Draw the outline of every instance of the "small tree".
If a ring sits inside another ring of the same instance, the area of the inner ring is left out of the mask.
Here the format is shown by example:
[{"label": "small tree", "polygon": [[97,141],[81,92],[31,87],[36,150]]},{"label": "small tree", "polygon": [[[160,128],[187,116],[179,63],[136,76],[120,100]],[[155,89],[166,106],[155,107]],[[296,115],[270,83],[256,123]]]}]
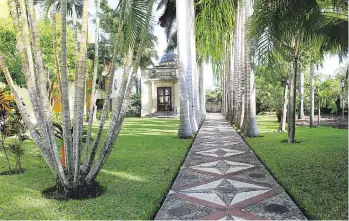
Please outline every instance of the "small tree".
[{"label": "small tree", "polygon": [[[6,88],[0,92],[0,144],[1,148],[3,149],[8,166],[8,174],[20,173],[24,171],[21,165],[21,156],[23,155],[22,142],[28,138],[25,134],[27,130],[25,125],[19,113],[15,102],[6,98],[6,93],[7,91]],[[10,157],[10,153],[14,154],[16,163],[14,168],[11,166]]]},{"label": "small tree", "polygon": [[[102,130],[103,131],[110,102],[110,96],[113,84],[109,84],[103,110],[103,114],[97,131],[96,138],[91,142],[92,125],[89,121],[86,142],[83,146],[83,110],[85,98],[86,63],[88,16],[89,0],[83,0],[83,7],[79,49],[77,59],[77,68],[75,74],[75,87],[74,112],[70,114],[70,105],[68,93],[67,34],[66,20],[67,0],[61,0],[61,56],[60,63],[61,79],[59,83],[61,91],[63,136],[66,158],[66,168],[63,167],[60,156],[58,152],[52,120],[52,114],[48,98],[48,92],[46,86],[47,74],[39,37],[40,33],[37,20],[35,20],[33,0],[20,0],[19,6],[15,0],[9,0],[10,11],[16,34],[17,49],[22,61],[22,68],[26,78],[27,85],[37,125],[30,121],[29,116],[16,90],[4,55],[0,52],[0,65],[22,116],[30,132],[33,139],[39,148],[46,162],[57,180],[56,190],[66,197],[81,197],[81,194],[85,195],[98,185],[95,180],[109,156],[121,128],[126,113],[137,68],[139,64],[143,49],[143,38],[149,29],[153,0],[121,0],[117,19],[119,23],[113,39],[113,51],[112,66],[109,76],[109,83],[113,80],[117,65],[117,59],[123,57],[124,73],[118,97],[115,103],[111,122],[104,141],[100,146]],[[132,64],[134,48],[137,48],[136,58]],[[72,123],[74,130],[70,131]],[[75,117],[71,123],[71,116]],[[133,71],[129,73],[132,65]],[[96,160],[96,154],[100,155]]]}]

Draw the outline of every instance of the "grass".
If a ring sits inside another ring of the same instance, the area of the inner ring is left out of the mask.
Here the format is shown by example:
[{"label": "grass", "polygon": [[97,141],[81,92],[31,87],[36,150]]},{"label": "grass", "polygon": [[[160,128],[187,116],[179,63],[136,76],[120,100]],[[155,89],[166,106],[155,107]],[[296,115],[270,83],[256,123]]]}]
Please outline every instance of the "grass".
[{"label": "grass", "polygon": [[[97,180],[105,189],[105,193],[96,199],[59,201],[46,199],[41,195],[42,190],[55,185],[55,180],[40,154],[38,149],[33,142],[25,142],[25,154],[23,158],[23,167],[27,170],[22,175],[0,176],[0,219],[88,219],[92,220],[101,219],[151,219],[157,211],[191,143],[191,140],[181,140],[176,137],[179,119],[155,119],[127,118],[122,129],[114,149],[101,173],[97,176]],[[0,159],[0,171],[7,170],[5,160]],[[2,152],[0,158],[4,157]]]},{"label": "grass", "polygon": [[260,131],[260,137],[252,138],[246,138],[247,142],[276,179],[292,197],[310,219],[333,219],[348,220],[348,130],[346,129],[337,129],[330,127],[321,127],[317,128],[301,127],[296,127],[296,140],[298,143],[290,145],[282,141],[288,138],[286,133],[277,133],[278,125],[276,121],[276,116],[258,116],[257,120]]}]

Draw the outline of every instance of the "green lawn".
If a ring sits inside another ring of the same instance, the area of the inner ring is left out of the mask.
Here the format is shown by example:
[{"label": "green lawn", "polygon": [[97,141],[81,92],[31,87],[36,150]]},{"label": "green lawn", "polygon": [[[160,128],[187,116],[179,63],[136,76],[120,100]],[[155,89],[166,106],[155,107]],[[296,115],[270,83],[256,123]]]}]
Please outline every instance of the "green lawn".
[{"label": "green lawn", "polygon": [[[161,201],[166,194],[177,171],[191,143],[191,140],[181,140],[176,137],[179,119],[155,119],[127,118],[115,147],[104,168],[97,178],[100,183],[105,189],[105,193],[96,199],[60,201],[49,200],[42,197],[41,191],[46,188],[54,186],[55,180],[36,147],[32,142],[26,142],[23,160],[23,166],[26,170],[24,174],[7,176],[0,176],[0,219],[88,219],[92,220],[101,219],[149,219],[153,217],[160,206]],[[4,159],[0,159],[0,171],[7,170]],[[5,157],[1,151],[0,158]]]},{"label": "green lawn", "polygon": [[258,116],[258,123],[260,130],[260,137],[246,139],[248,143],[276,179],[286,190],[304,211],[309,219],[335,219],[348,220],[348,214],[348,129],[337,129],[329,127],[321,127],[317,128],[301,127],[296,127],[296,141],[300,143],[290,145],[282,141],[287,139],[287,133],[279,133],[275,132],[278,127],[275,116]]}]

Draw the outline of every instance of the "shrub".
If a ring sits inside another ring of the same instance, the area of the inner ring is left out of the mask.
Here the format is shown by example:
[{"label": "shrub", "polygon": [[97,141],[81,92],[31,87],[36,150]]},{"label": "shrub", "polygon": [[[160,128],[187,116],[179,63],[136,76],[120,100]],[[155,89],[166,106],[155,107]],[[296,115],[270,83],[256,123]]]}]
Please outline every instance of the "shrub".
[{"label": "shrub", "polygon": [[127,116],[130,117],[140,117],[141,115],[141,94],[139,93],[135,93],[133,94],[132,94],[130,103],[128,113],[127,111]]}]

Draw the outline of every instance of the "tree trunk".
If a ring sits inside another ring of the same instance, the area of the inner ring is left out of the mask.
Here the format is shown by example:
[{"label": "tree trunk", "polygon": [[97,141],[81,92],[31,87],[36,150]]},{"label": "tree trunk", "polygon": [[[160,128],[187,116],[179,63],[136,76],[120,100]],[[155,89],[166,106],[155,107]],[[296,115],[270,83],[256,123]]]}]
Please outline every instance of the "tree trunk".
[{"label": "tree trunk", "polygon": [[6,65],[4,57],[0,55],[0,65],[13,95],[22,117],[28,127],[33,139],[40,149],[43,155],[46,162],[49,166],[54,175],[56,175],[56,166],[53,159],[51,154],[49,152],[49,143],[48,138],[45,127],[43,122],[43,118],[42,107],[38,100],[36,86],[35,74],[32,69],[33,65],[30,65],[33,60],[29,60],[27,56],[26,49],[28,50],[28,47],[25,47],[24,40],[29,41],[28,31],[24,36],[22,33],[22,31],[29,26],[25,23],[24,26],[25,28],[21,28],[22,26],[19,21],[19,17],[17,13],[17,6],[14,0],[9,0],[9,4],[10,12],[16,34],[17,50],[21,58],[23,68],[26,79],[29,96],[34,111],[34,115],[36,119],[37,123],[37,128],[34,128],[34,124],[30,121],[30,117],[18,95],[16,90],[15,90],[13,81]]},{"label": "tree trunk", "polygon": [[[281,121],[279,125],[279,129],[278,131],[283,133],[286,132],[286,121],[287,113],[288,97],[288,84],[289,83],[285,83],[284,90],[284,94],[283,92],[284,97],[282,112],[282,117]],[[288,82],[288,80],[286,81]]]},{"label": "tree trunk", "polygon": [[193,22],[191,14],[191,9],[192,5],[191,4],[191,0],[188,1],[185,2],[187,2],[186,11],[187,21],[185,25],[187,37],[187,60],[188,58],[187,64],[186,79],[187,85],[189,92],[189,115],[192,131],[192,133],[196,133],[198,129],[198,127],[196,119],[196,108],[195,103],[194,80],[195,70],[193,60],[194,60],[194,56],[193,52],[196,49],[192,50],[193,45],[192,29],[193,31]]},{"label": "tree trunk", "polygon": [[238,124],[239,101],[239,91],[240,69],[240,60],[241,58],[240,49],[241,21],[241,15],[242,17],[241,8],[241,4],[239,1],[237,12],[237,22],[235,35],[234,40],[234,68],[233,83],[232,87],[233,87],[233,116],[233,122],[235,125]]},{"label": "tree trunk", "polygon": [[240,71],[240,86],[239,88],[241,92],[240,93],[240,98],[239,123],[239,127],[243,132],[244,119],[245,115],[246,93],[246,73],[245,64],[246,66],[245,59],[245,47],[246,49],[245,40],[245,21],[246,17],[245,4],[247,2],[243,2],[241,10],[242,10],[241,33],[241,44],[240,42],[241,47],[240,54],[241,52]]},{"label": "tree trunk", "polygon": [[62,93],[61,97],[62,97],[61,103],[63,112],[62,113],[63,135],[64,146],[66,151],[66,159],[67,163],[68,177],[73,177],[74,171],[74,160],[71,129],[71,118],[70,113],[69,94],[69,90],[67,70],[67,34],[66,27],[67,23],[66,19],[67,11],[67,0],[62,0],[61,5],[61,89]]},{"label": "tree trunk", "polygon": [[78,186],[80,170],[80,165],[82,142],[82,133],[84,104],[85,86],[85,75],[86,77],[85,69],[87,45],[88,25],[88,10],[89,4],[88,0],[84,0],[83,4],[82,25],[81,29],[79,49],[78,60],[78,72],[76,73],[75,80],[78,84],[75,84],[75,96],[78,100],[75,100],[76,104],[74,112],[74,120],[75,124],[73,128],[73,132],[74,156],[74,184]]},{"label": "tree trunk", "polygon": [[191,54],[190,52],[191,57],[190,60],[191,60],[193,89],[192,88],[193,94],[193,108],[195,120],[197,127],[199,126],[201,117],[200,115],[200,111],[198,91],[198,80],[197,61],[196,56],[197,56],[196,52],[196,48],[195,27],[195,11],[194,0],[189,0],[188,2],[189,6],[188,4],[189,13],[188,11],[189,19],[189,30],[190,48]]},{"label": "tree trunk", "polygon": [[92,129],[93,115],[95,110],[96,94],[96,84],[98,71],[99,61],[99,57],[98,59],[99,53],[99,27],[100,21],[99,14],[100,4],[100,0],[96,0],[96,21],[95,40],[95,44],[94,65],[94,70],[92,82],[92,89],[90,103],[90,107],[88,121],[88,129],[87,133],[85,150],[84,163],[84,167],[86,167],[88,162],[88,156],[91,137]]},{"label": "tree trunk", "polygon": [[321,124],[321,97],[319,97],[318,106],[318,122],[317,126],[320,126]]},{"label": "tree trunk", "polygon": [[[255,77],[254,72],[251,67],[251,61],[250,48],[247,34],[248,32],[248,26],[246,26],[245,43],[245,49],[246,81],[246,96],[247,94],[246,100],[247,104],[246,105],[246,114],[245,127],[244,129],[246,136],[251,137],[255,137],[259,135],[259,134],[256,117],[256,92]],[[251,14],[250,6],[251,8],[250,0],[246,0],[245,11],[246,11],[245,20],[246,20],[246,22]]]},{"label": "tree trunk", "polygon": [[188,88],[189,83],[187,76],[190,73],[187,73],[188,69],[188,50],[190,50],[188,47],[188,41],[189,41],[187,33],[188,7],[187,2],[178,0],[176,2],[177,24],[178,34],[177,32],[178,40],[178,61],[179,79],[178,81],[180,89],[180,123],[178,133],[179,138],[192,138],[192,132],[193,132],[190,119],[190,99],[189,95],[191,87]]},{"label": "tree trunk", "polygon": [[298,119],[304,119],[304,73],[302,70],[300,73],[300,80],[299,87],[300,85],[299,92],[299,108]]},{"label": "tree trunk", "polygon": [[314,99],[314,65],[312,62],[310,65],[310,104],[311,102],[310,107],[310,127],[314,127],[314,112],[315,108]]},{"label": "tree trunk", "polygon": [[199,78],[199,100],[202,119],[200,120],[202,121],[204,116],[206,115],[205,102],[205,94],[203,81],[204,69],[204,63],[202,62],[198,70]]},{"label": "tree trunk", "polygon": [[297,76],[298,62],[298,58],[294,53],[293,59],[291,63],[291,70],[289,78],[289,86],[290,91],[289,96],[289,107],[288,114],[289,112],[288,119],[288,143],[294,143],[295,141],[295,126],[296,106],[296,82]]},{"label": "tree trunk", "polygon": [[[114,79],[115,74],[117,67],[117,59],[119,55],[118,53],[122,46],[123,33],[122,30],[123,24],[124,24],[121,18],[118,25],[118,29],[114,39],[115,44],[114,47],[113,51],[112,62],[109,75],[109,82],[107,91],[107,95],[105,99],[102,112],[103,112],[100,121],[96,136],[94,140],[93,145],[90,156],[87,164],[85,161],[84,164],[83,171],[86,175],[90,172],[96,153],[97,149],[103,130],[107,118],[108,112],[108,108],[110,104],[110,96],[112,92],[112,88],[113,84],[112,83]],[[125,10],[126,5],[126,1],[123,1],[121,7],[121,15],[120,17],[122,18]]]}]

